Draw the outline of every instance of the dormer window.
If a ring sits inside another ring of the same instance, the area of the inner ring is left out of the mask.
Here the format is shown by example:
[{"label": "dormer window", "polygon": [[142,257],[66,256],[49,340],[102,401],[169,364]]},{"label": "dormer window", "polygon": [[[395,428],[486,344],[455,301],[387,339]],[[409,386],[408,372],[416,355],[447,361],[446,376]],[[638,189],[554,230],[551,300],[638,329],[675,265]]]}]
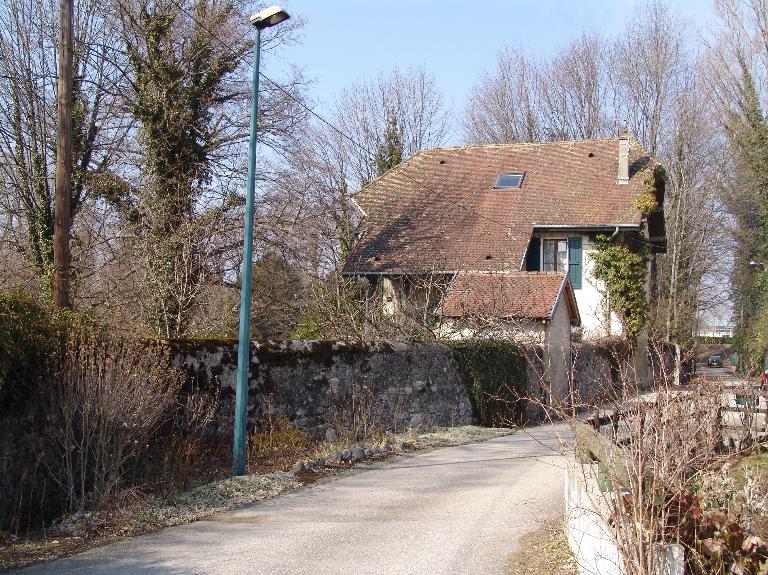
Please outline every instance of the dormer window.
[{"label": "dormer window", "polygon": [[509,188],[520,188],[524,177],[524,172],[512,172],[510,173],[502,173],[498,175],[494,188],[500,189]]}]

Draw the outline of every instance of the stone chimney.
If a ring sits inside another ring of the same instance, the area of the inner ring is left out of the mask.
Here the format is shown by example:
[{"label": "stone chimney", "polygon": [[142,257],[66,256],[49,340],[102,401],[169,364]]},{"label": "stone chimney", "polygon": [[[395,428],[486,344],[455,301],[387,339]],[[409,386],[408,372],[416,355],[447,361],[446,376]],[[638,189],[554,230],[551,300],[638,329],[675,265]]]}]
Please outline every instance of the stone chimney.
[{"label": "stone chimney", "polygon": [[618,162],[618,178],[617,183],[620,185],[628,184],[629,180],[629,154],[630,148],[628,132],[626,128],[620,130],[619,135]]}]

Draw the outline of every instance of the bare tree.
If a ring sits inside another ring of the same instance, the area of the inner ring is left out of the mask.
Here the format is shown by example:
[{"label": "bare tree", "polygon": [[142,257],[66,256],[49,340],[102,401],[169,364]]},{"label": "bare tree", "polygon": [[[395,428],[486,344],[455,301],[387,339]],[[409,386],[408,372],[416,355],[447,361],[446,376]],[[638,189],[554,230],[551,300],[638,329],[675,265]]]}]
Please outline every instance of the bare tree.
[{"label": "bare tree", "polygon": [[388,144],[399,147],[398,161],[408,158],[420,150],[442,144],[449,132],[448,114],[433,77],[423,69],[417,68],[402,71],[397,68],[387,75],[382,74],[372,81],[359,83],[343,90],[337,101],[333,118],[336,126],[356,143],[345,139],[346,155],[356,181],[350,183],[353,190],[372,180],[397,162],[388,162],[381,155]]},{"label": "bare tree", "polygon": [[613,83],[614,101],[613,115],[618,126],[626,127],[651,155],[658,155],[664,142],[670,142],[668,130],[674,130],[673,105],[681,89],[680,78],[689,66],[691,61],[684,44],[685,32],[690,26],[672,11],[667,5],[658,0],[639,5],[639,10],[627,21],[624,31],[614,43],[610,55],[611,64],[609,73]]},{"label": "bare tree", "polygon": [[[57,3],[46,0],[27,2],[11,0],[0,8],[0,111],[0,170],[4,183],[0,206],[7,227],[5,239],[24,254],[44,289],[49,293],[53,253],[52,247],[54,211],[53,198],[53,178],[55,162],[57,48],[60,40],[58,32]],[[73,89],[73,179],[71,187],[70,210],[75,217],[86,202],[100,194],[99,174],[110,170],[121,147],[127,126],[120,108],[124,54],[112,47],[114,30],[101,4],[90,0],[79,0],[75,5],[73,66],[75,73]],[[74,221],[76,240],[78,222]]]},{"label": "bare tree", "polygon": [[723,245],[727,245],[723,231],[723,211],[717,196],[717,181],[721,179],[722,165],[721,141],[709,109],[708,94],[702,81],[695,76],[691,76],[684,91],[675,102],[674,133],[670,142],[664,146],[667,170],[665,212],[667,244],[666,254],[658,257],[655,281],[657,305],[651,308],[651,328],[661,340],[675,343],[678,375],[683,355],[682,345],[690,346],[698,327],[699,316],[713,309],[730,295],[720,281],[707,281],[707,279],[726,275]]},{"label": "bare tree", "polygon": [[485,72],[473,90],[466,108],[464,123],[464,139],[469,142],[478,143],[506,143],[526,141],[538,141],[544,137],[543,121],[540,110],[539,81],[541,66],[538,62],[527,55],[521,47],[505,47],[498,54],[494,72]]},{"label": "bare tree", "polygon": [[766,164],[768,156],[768,129],[763,110],[766,95],[762,86],[768,73],[768,39],[767,8],[764,2],[723,0],[715,3],[721,22],[707,51],[708,78],[717,107],[718,118],[729,147],[728,167],[719,190],[721,200],[728,210],[731,219],[729,228],[735,249],[731,274],[735,316],[738,320],[737,342],[743,357],[749,362],[761,362],[766,341],[754,322],[767,322],[761,287],[766,270],[756,270],[749,264],[753,259],[764,260],[768,253],[768,194]]},{"label": "bare tree", "polygon": [[554,56],[541,74],[539,85],[543,120],[547,139],[559,140],[582,139],[592,139],[611,136],[616,132],[608,113],[607,102],[609,95],[609,89],[606,66],[607,48],[601,37],[595,34],[582,34],[573,40]]}]

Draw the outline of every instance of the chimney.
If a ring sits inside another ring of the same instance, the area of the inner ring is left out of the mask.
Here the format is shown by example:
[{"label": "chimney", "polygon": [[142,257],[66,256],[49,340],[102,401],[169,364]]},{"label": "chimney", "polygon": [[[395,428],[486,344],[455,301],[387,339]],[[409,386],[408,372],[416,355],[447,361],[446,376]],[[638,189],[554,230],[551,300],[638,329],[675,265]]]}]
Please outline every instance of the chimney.
[{"label": "chimney", "polygon": [[619,130],[619,141],[618,164],[618,178],[617,183],[620,185],[628,184],[629,180],[629,138],[627,129],[626,128]]}]

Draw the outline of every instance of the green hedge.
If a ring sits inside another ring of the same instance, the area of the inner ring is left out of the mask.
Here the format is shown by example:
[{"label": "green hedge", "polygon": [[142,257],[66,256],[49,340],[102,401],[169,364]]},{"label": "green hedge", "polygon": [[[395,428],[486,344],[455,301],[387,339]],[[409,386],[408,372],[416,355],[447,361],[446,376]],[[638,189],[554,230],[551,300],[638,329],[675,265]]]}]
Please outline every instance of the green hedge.
[{"label": "green hedge", "polygon": [[19,409],[35,394],[42,382],[46,380],[49,372],[51,355],[57,353],[59,337],[62,331],[62,320],[30,297],[20,292],[0,294],[0,416]]},{"label": "green hedge", "polygon": [[714,337],[712,336],[702,336],[698,338],[698,343],[703,344],[734,344],[734,338],[729,336]]},{"label": "green hedge", "polygon": [[508,427],[524,423],[526,418],[528,382],[527,377],[527,359],[514,342],[500,340],[465,340],[450,343],[459,372],[467,388],[474,411],[482,425],[492,427]]}]

